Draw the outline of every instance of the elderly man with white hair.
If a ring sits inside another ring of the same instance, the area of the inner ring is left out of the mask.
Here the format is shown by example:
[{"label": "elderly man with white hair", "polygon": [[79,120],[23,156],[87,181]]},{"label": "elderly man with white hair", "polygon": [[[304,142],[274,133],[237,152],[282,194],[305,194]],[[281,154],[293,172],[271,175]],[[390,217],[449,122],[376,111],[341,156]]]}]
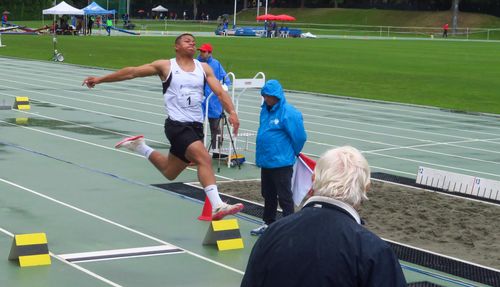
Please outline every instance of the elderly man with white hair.
[{"label": "elderly man with white hair", "polygon": [[366,160],[358,150],[348,145],[328,151],[317,161],[313,177],[312,195],[306,202],[301,211],[275,222],[259,239],[253,248],[241,286],[245,287],[282,286],[292,287],[299,286],[336,286],[365,286],[404,287],[406,283],[401,267],[391,247],[379,237],[362,226],[362,222],[358,213],[363,201],[368,199],[366,194],[370,187],[370,169]]}]

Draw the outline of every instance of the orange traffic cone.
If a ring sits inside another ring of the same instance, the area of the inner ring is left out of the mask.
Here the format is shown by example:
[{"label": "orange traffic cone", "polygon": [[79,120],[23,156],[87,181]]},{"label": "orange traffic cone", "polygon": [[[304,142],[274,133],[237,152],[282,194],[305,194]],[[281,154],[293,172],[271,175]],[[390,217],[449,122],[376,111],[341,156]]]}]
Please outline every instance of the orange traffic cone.
[{"label": "orange traffic cone", "polygon": [[205,199],[205,200],[203,208],[202,213],[198,218],[199,220],[210,221],[212,220],[212,206],[207,196]]}]

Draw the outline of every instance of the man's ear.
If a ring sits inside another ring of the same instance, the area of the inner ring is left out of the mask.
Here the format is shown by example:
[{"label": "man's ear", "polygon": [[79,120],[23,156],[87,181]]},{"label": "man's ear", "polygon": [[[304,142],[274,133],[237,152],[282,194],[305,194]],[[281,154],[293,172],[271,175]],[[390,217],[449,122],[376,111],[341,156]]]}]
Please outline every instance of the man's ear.
[{"label": "man's ear", "polygon": [[[312,189],[312,185],[307,194],[307,196],[311,197],[309,196],[313,196],[314,192],[313,187]],[[315,174],[313,173],[311,177],[312,182],[314,183],[315,178]]]},{"label": "man's ear", "polygon": [[369,182],[365,187],[365,193],[368,193],[371,189],[371,182]]}]

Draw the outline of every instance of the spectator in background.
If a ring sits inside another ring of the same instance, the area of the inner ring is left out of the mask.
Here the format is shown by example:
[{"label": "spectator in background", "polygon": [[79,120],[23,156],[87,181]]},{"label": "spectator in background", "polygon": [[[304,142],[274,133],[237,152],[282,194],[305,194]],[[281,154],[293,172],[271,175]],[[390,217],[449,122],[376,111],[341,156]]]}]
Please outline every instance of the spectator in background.
[{"label": "spectator in background", "polygon": [[446,38],[448,37],[449,24],[447,22],[445,25],[444,23],[443,30],[443,36],[441,37]]},{"label": "spectator in background", "polygon": [[271,37],[271,23],[266,20],[264,23],[265,36],[269,38]]},{"label": "spectator in background", "polygon": [[70,19],[71,19],[71,25],[72,25],[75,30],[77,26],[76,21],[76,16],[72,15]]},{"label": "spectator in background", "polygon": [[[208,117],[211,134],[211,139],[209,151],[212,149],[219,149],[221,146],[221,138],[217,146],[217,135],[221,135],[220,124],[221,119],[224,116],[222,106],[218,98],[215,94],[210,97],[208,105]],[[223,89],[227,92],[231,83],[224,69],[219,61],[212,56],[213,49],[210,43],[204,43],[198,49],[200,53],[197,59],[201,62],[207,63],[212,69],[216,78],[222,85]],[[205,115],[207,113],[206,108],[206,102],[209,96],[213,93],[209,86],[205,85],[204,93],[205,97],[202,106]]]},{"label": "spectator in background", "polygon": [[2,27],[6,27],[8,22],[8,15],[7,13],[3,13],[1,19]]},{"label": "spectator in background", "polygon": [[228,20],[226,19],[224,19],[223,26],[223,35],[226,36],[228,35]]},{"label": "spectator in background", "polygon": [[243,287],[265,287],[269,286],[306,287],[312,286],[361,287],[406,287],[406,282],[400,265],[391,247],[379,237],[362,226],[362,222],[357,212],[360,208],[370,187],[370,169],[366,160],[358,150],[352,147],[345,146],[327,151],[317,162],[313,177],[312,196],[306,202],[302,210],[271,225],[254,245],[241,285]]},{"label": "spectator in background", "polygon": [[83,18],[80,16],[78,16],[77,19],[76,29],[77,33],[81,34],[82,33],[83,23]]},{"label": "spectator in background", "polygon": [[113,19],[112,21],[111,17],[108,16],[107,20],[106,21],[106,30],[108,34],[108,36],[110,36],[111,30],[112,25],[113,27]]},{"label": "spectator in background", "polygon": [[[261,168],[261,193],[264,199],[263,225],[251,231],[251,235],[260,235],[264,233],[268,227],[275,222],[278,204],[278,202],[283,212],[283,216],[287,216],[294,213],[294,207],[293,196],[291,188],[291,183],[293,171],[293,166],[306,141],[307,136],[304,127],[302,114],[293,106],[287,102],[281,84],[276,80],[268,80],[261,90],[261,94],[264,100],[261,107],[259,128],[257,133],[256,146],[256,165]],[[286,285],[274,285],[277,286],[288,286]]]},{"label": "spectator in background", "polygon": [[89,35],[92,35],[92,28],[94,23],[94,19],[93,16],[89,16],[91,17],[88,17],[87,30]]},{"label": "spectator in background", "polygon": [[100,29],[102,21],[102,19],[100,15],[96,16],[96,25],[98,29]]}]

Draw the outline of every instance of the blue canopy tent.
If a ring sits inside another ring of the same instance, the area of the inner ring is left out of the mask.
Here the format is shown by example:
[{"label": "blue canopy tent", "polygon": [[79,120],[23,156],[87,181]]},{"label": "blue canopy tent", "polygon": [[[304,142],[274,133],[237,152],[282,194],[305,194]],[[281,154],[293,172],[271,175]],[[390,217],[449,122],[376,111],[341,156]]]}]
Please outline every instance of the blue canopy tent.
[{"label": "blue canopy tent", "polygon": [[[113,18],[115,18],[116,10],[112,9],[113,10],[107,10],[103,8],[98,4],[96,2],[92,2],[92,3],[82,9],[84,12],[85,17],[96,15],[108,15],[113,14]],[[89,20],[85,19],[85,25],[87,25],[88,21]]]},{"label": "blue canopy tent", "polygon": [[103,8],[95,2],[92,2],[92,3],[82,9],[83,10],[85,15],[103,15],[116,14],[116,10],[107,10]]}]

